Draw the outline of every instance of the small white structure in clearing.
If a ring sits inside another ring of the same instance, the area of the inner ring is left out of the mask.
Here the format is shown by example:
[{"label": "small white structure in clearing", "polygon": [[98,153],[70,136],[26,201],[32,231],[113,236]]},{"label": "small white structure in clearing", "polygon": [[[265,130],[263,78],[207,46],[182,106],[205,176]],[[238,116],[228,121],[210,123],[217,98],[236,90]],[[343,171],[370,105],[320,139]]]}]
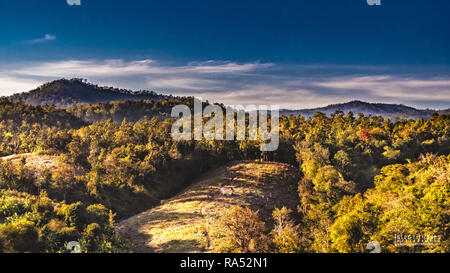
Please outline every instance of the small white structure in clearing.
[{"label": "small white structure in clearing", "polygon": [[230,196],[233,195],[233,188],[228,186],[223,186],[221,189],[221,194],[224,195]]}]

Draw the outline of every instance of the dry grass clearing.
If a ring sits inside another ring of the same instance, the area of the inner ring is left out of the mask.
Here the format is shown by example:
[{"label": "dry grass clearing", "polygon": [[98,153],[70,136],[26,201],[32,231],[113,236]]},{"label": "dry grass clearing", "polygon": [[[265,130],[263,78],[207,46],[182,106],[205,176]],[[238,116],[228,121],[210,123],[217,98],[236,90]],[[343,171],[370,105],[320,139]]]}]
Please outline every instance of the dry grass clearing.
[{"label": "dry grass clearing", "polygon": [[8,160],[12,162],[14,164],[18,163],[22,158],[25,158],[26,162],[25,166],[35,170],[44,169],[51,169],[57,166],[57,156],[43,155],[33,154],[29,153],[25,153],[23,154],[16,154],[4,157],[1,157],[0,160]]},{"label": "dry grass clearing", "polygon": [[[291,165],[271,162],[258,163],[250,161],[236,163],[213,171],[207,174],[199,181],[172,199],[166,200],[159,206],[120,222],[116,231],[134,244],[136,252],[158,252],[179,253],[212,252],[215,240],[220,236],[221,231],[218,225],[217,221],[224,212],[233,205],[248,206],[254,210],[258,210],[261,216],[265,220],[268,227],[272,226],[271,215],[274,208],[285,205],[295,211],[298,201],[296,189],[297,181],[297,171]],[[233,187],[233,194],[229,196],[222,195],[220,191],[223,186]]]}]

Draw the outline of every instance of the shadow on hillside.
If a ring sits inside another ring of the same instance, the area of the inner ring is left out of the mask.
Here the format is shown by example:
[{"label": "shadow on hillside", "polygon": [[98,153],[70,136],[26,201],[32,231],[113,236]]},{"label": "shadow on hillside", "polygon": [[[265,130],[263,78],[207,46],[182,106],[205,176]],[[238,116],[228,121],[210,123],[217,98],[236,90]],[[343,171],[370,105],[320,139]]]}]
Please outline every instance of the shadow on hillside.
[{"label": "shadow on hillside", "polygon": [[[275,208],[281,208],[285,206],[293,211],[291,212],[298,217],[292,217],[295,219],[299,219],[297,209],[297,207],[300,201],[298,197],[297,188],[297,177],[293,177],[284,181],[276,183],[269,183],[265,184],[262,188],[262,195],[257,197],[258,200],[254,200],[251,204],[253,204],[252,209],[260,210],[260,215],[265,219],[272,219],[272,213]],[[270,227],[273,223],[272,221],[267,221]]]},{"label": "shadow on hillside", "polygon": [[127,230],[121,230],[120,233],[123,237],[125,237],[130,244],[133,245],[134,251],[137,253],[153,253],[155,252],[155,248],[149,245],[148,246],[148,242],[151,242],[153,236],[150,234],[143,233],[139,231],[132,228],[131,228]]}]

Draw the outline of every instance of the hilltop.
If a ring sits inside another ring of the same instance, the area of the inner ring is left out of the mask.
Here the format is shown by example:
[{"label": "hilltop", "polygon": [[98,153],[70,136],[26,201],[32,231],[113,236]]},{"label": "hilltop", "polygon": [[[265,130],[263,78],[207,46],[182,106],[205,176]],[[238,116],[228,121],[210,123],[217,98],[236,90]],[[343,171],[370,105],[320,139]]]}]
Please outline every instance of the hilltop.
[{"label": "hilltop", "polygon": [[[197,182],[178,195],[168,200],[163,201],[161,205],[120,222],[116,229],[117,233],[127,239],[134,245],[137,252],[164,252],[175,253],[202,252],[214,252],[213,247],[222,232],[218,225],[218,220],[228,208],[236,205],[243,206],[248,206],[253,210],[258,210],[261,217],[266,223],[266,227],[270,228],[272,224],[271,215],[273,209],[286,206],[295,211],[298,203],[298,197],[296,189],[297,173],[296,169],[290,165],[272,162],[259,163],[251,161],[244,161],[214,170],[206,174]],[[230,186],[234,189],[233,196],[221,195],[220,190],[222,186]]]},{"label": "hilltop", "polygon": [[157,101],[163,99],[172,98],[169,96],[159,95],[152,91],[133,91],[125,89],[121,89],[112,87],[102,87],[89,83],[83,79],[75,78],[73,79],[61,79],[46,83],[31,91],[12,95],[8,99],[15,101],[21,100],[30,105],[50,105],[52,104],[60,107],[64,107],[76,104],[92,104],[106,102],[126,100],[152,100]]}]

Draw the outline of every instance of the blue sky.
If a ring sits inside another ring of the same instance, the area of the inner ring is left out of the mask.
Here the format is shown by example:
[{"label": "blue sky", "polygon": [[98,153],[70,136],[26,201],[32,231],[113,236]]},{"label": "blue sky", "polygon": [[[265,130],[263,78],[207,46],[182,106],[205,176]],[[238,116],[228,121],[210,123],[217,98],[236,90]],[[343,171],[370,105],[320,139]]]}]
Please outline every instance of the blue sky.
[{"label": "blue sky", "polygon": [[382,6],[368,6],[365,0],[307,0],[278,1],[228,0],[150,1],[134,0],[81,0],[81,6],[68,6],[65,0],[0,0],[0,96],[29,90],[46,81],[64,77],[83,77],[94,83],[134,89],[152,89],[159,92],[183,95],[193,95],[228,104],[278,104],[285,108],[301,108],[318,106],[357,99],[375,102],[401,103],[423,108],[450,108],[450,0],[381,0]]}]

